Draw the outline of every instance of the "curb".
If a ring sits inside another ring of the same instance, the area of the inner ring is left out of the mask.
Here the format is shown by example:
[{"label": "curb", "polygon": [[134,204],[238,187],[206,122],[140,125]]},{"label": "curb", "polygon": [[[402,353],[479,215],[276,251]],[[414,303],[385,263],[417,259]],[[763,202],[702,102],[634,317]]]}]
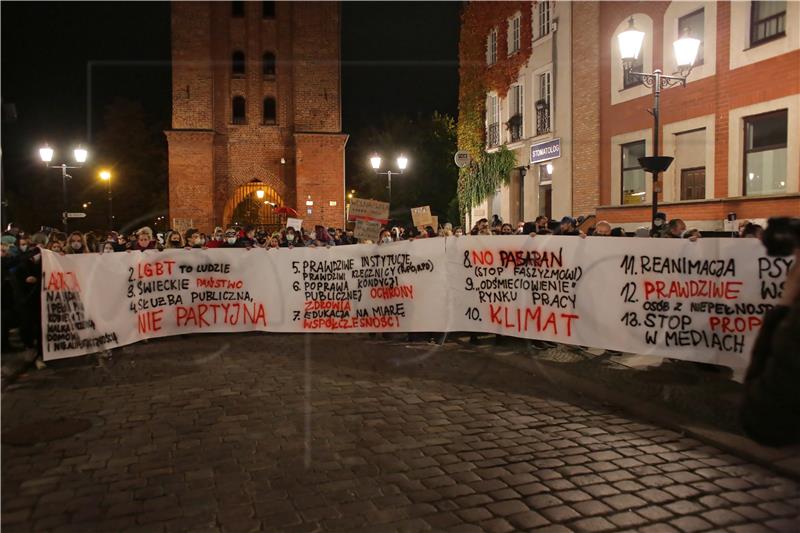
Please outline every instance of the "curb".
[{"label": "curb", "polygon": [[500,355],[492,353],[489,346],[475,346],[460,340],[455,340],[459,344],[467,346],[486,357],[546,379],[550,385],[568,389],[572,393],[586,396],[596,401],[614,406],[639,418],[685,434],[746,459],[790,478],[800,480],[800,445],[782,448],[771,448],[763,446],[740,434],[699,424],[684,415],[676,413],[663,406],[637,397],[634,402],[630,396],[575,375],[560,367],[560,363],[546,363],[521,355]]}]

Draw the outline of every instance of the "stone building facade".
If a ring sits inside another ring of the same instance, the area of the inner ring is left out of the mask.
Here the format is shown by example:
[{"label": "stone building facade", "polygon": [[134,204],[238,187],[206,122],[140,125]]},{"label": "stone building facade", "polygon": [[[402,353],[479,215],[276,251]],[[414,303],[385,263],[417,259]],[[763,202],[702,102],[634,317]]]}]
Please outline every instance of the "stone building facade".
[{"label": "stone building facade", "polygon": [[172,2],[173,115],[172,128],[166,132],[169,148],[169,197],[171,226],[179,228],[190,225],[209,232],[215,225],[253,224],[274,230],[286,221],[275,212],[275,207],[286,206],[296,209],[306,228],[318,224],[341,226],[344,220],[345,191],[344,152],[348,136],[341,132],[340,5],[336,2],[216,2]]}]

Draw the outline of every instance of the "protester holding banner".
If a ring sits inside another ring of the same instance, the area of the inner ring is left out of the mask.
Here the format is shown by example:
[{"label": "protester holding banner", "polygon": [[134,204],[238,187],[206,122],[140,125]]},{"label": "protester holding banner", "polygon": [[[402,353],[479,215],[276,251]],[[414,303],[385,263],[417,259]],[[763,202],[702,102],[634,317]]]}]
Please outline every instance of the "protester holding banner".
[{"label": "protester holding banner", "polygon": [[21,339],[25,347],[35,359],[37,368],[42,368],[46,366],[42,359],[42,343],[41,338],[42,314],[41,310],[42,276],[41,248],[46,247],[47,237],[44,233],[37,233],[32,236],[30,248],[19,254],[12,281],[14,289],[14,298],[18,315]]}]

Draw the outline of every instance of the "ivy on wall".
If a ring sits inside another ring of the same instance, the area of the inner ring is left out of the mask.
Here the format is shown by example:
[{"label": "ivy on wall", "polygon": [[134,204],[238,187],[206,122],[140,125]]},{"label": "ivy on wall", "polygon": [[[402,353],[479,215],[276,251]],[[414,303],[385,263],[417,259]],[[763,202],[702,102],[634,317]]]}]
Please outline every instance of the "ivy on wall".
[{"label": "ivy on wall", "polygon": [[[462,215],[491,194],[502,184],[507,182],[515,165],[515,155],[504,147],[493,153],[486,153],[485,125],[486,101],[487,92],[494,91],[502,98],[506,96],[510,85],[516,81],[520,70],[529,60],[532,49],[531,2],[489,2],[473,1],[466,4],[461,15],[461,30],[459,46],[460,74],[459,95],[459,116],[457,130],[459,149],[468,151],[473,161],[471,165],[460,170],[458,185],[459,205]],[[518,12],[521,14],[520,35],[520,49],[508,57],[508,19]],[[486,60],[487,37],[494,26],[497,30],[497,62],[487,67]]]}]

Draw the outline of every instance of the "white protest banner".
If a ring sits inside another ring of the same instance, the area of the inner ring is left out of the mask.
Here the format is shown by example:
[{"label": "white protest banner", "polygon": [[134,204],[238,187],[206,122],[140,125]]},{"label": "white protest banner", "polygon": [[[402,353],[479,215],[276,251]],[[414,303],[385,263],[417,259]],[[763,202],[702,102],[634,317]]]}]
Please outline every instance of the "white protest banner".
[{"label": "white protest banner", "polygon": [[289,217],[287,218],[286,227],[289,228],[293,228],[298,231],[300,231],[302,226],[303,219]]},{"label": "white protest banner", "polygon": [[376,221],[362,220],[357,220],[355,223],[353,236],[357,239],[362,240],[371,240],[376,243],[379,238],[382,227],[381,223]]},{"label": "white protest banner", "polygon": [[359,198],[353,198],[351,201],[348,214],[348,220],[352,221],[361,220],[367,220],[376,221],[385,224],[388,222],[389,214],[389,204],[384,202]]},{"label": "white protest banner", "polygon": [[779,297],[781,280],[785,277],[792,259],[766,257],[762,243],[753,239],[702,239],[698,241],[599,237],[587,238],[551,236],[497,236],[448,239],[448,270],[451,330],[478,331],[718,364],[738,368],[745,367],[764,313]]},{"label": "white protest banner", "polygon": [[767,257],[760,242],[753,239],[702,239],[695,243],[687,240],[543,236],[490,236],[427,239],[386,244],[317,248],[174,250],[121,253],[64,255],[43,251],[42,322],[45,360],[88,354],[149,338],[188,333],[253,331],[290,332],[464,331],[485,332],[719,364],[737,368],[745,367],[764,313],[777,301],[793,258]]},{"label": "white protest banner", "polygon": [[278,332],[364,332],[445,330],[446,318],[442,313],[446,296],[444,241],[400,242],[384,245],[364,245],[321,248],[174,250],[103,254],[61,255],[43,251],[42,315],[44,338],[44,357],[48,360],[85,354],[128,344],[147,338],[201,332],[273,331]]},{"label": "white protest banner", "polygon": [[432,218],[431,211],[429,206],[423,206],[419,207],[411,208],[411,212],[413,224],[416,228],[427,226],[432,224]]}]

